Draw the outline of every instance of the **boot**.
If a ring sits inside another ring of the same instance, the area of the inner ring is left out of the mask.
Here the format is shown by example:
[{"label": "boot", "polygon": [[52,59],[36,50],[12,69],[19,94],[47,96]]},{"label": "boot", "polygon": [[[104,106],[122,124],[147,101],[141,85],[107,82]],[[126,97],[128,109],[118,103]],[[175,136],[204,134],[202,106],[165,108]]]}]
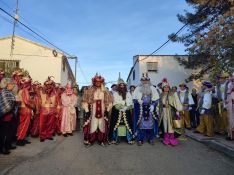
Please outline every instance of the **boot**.
[{"label": "boot", "polygon": [[19,146],[25,146],[25,144],[24,140],[17,140],[16,145]]},{"label": "boot", "polygon": [[170,144],[174,146],[179,144],[178,140],[174,137],[174,133],[169,133],[169,138]]},{"label": "boot", "polygon": [[164,133],[164,138],[163,142],[165,145],[169,145],[170,144],[169,135],[168,133]]},{"label": "boot", "polygon": [[2,148],[0,152],[1,153],[5,155],[7,155],[11,153],[8,149],[4,148]]}]

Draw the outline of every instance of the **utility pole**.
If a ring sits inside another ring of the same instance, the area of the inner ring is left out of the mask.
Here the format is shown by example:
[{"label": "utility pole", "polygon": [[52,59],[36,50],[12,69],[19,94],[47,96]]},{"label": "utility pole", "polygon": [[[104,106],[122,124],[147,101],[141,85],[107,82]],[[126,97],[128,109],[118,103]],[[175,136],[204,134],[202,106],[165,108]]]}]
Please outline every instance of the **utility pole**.
[{"label": "utility pole", "polygon": [[78,57],[76,56],[66,56],[67,59],[75,59],[75,82],[77,82],[76,77],[77,73],[77,69]]},{"label": "utility pole", "polygon": [[11,49],[10,56],[14,55],[13,54],[15,40],[14,39],[15,35],[15,31],[16,25],[19,19],[18,10],[19,10],[18,7],[18,0],[16,0],[16,7],[14,21],[13,27],[13,31],[11,45]]}]

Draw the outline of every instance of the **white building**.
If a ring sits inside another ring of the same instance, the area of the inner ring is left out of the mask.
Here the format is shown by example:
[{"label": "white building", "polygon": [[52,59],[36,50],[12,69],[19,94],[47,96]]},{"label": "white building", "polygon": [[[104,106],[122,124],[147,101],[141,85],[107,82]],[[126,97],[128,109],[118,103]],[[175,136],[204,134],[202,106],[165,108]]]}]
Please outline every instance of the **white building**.
[{"label": "white building", "polygon": [[[189,69],[185,69],[183,66],[179,65],[179,64],[175,58],[177,56],[184,57],[185,59],[189,56],[183,55],[149,55],[151,56],[145,55],[137,55],[133,57],[133,66],[131,69],[127,79],[128,87],[131,85],[135,85],[136,86],[140,84],[140,80],[142,76],[143,73],[148,73],[149,78],[151,79],[151,84],[156,85],[160,82],[161,82],[163,78],[167,78],[168,81],[171,86],[177,86],[187,78],[189,77],[189,76],[192,72],[193,71]],[[189,82],[188,87],[196,86],[196,82]]]},{"label": "white building", "polygon": [[73,83],[76,83],[75,78],[72,71],[67,59],[63,57],[63,53],[60,52],[48,47],[21,37],[17,36],[14,37],[14,47],[12,56],[11,54],[11,45],[12,37],[10,36],[8,37],[0,38],[0,67],[5,69],[5,71],[12,70],[16,68],[22,68],[28,71],[33,80],[34,81],[38,81],[42,83],[46,80],[48,76],[53,76],[56,83],[59,83],[64,86],[69,80]]}]

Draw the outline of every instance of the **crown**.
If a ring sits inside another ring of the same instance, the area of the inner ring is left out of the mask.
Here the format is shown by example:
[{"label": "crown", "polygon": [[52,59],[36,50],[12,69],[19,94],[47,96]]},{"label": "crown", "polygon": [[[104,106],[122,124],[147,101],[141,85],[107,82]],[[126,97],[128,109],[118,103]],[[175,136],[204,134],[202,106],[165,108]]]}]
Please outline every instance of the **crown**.
[{"label": "crown", "polygon": [[141,81],[150,81],[150,78],[148,77],[148,73],[143,74],[145,73],[143,73],[141,79]]},{"label": "crown", "polygon": [[55,78],[52,76],[48,76],[47,80],[44,82],[44,85],[55,85],[55,82],[51,79],[52,77]]},{"label": "crown", "polygon": [[121,79],[121,74],[119,72],[119,77],[117,83],[120,84],[126,84],[122,78]]},{"label": "crown", "polygon": [[96,74],[92,79],[92,83],[98,82],[103,83],[104,83],[105,79],[100,75],[99,76],[97,72]]},{"label": "crown", "polygon": [[31,83],[32,82],[32,78],[28,75],[26,76],[24,76],[20,81],[21,84]]},{"label": "crown", "polygon": [[162,85],[161,85],[163,89],[166,85],[167,86],[169,87],[170,86],[166,78],[165,77],[162,81]]}]

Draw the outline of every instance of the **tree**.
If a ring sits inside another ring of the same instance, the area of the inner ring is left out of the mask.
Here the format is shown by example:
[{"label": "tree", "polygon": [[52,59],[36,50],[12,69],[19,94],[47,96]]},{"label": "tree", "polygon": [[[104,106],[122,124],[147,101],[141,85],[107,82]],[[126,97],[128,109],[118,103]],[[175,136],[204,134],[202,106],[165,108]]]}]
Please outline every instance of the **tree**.
[{"label": "tree", "polygon": [[188,81],[195,79],[201,78],[208,73],[214,77],[222,71],[232,72],[231,71],[234,67],[234,0],[186,0],[187,4],[193,8],[193,12],[185,11],[185,15],[178,14],[177,16],[179,21],[183,23],[187,28],[186,32],[185,32],[180,36],[173,34],[169,35],[169,38],[174,42],[181,42],[186,46],[189,57],[187,60],[177,57],[177,59],[181,65],[185,66],[185,68],[190,68],[199,70],[196,74],[192,74],[187,80]]}]

